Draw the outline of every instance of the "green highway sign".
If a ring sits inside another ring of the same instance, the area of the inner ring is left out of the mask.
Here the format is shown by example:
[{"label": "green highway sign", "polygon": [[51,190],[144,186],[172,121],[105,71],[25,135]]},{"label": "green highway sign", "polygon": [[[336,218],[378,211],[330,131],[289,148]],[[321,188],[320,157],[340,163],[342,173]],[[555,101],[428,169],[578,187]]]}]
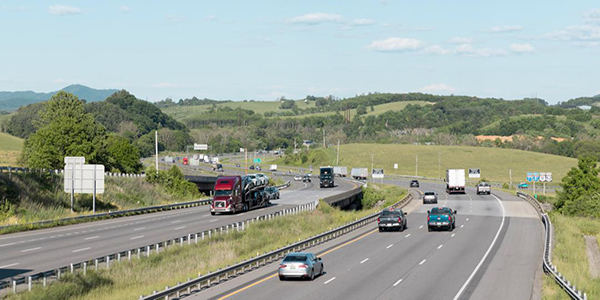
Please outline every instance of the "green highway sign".
[{"label": "green highway sign", "polygon": [[252,161],[255,163],[261,163],[261,159],[260,158],[256,158]]}]

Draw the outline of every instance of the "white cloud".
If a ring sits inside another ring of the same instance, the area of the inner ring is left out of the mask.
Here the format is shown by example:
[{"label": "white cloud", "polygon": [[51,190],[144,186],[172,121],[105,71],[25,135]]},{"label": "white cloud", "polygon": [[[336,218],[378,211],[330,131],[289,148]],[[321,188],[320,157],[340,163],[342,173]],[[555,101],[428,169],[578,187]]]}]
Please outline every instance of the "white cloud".
[{"label": "white cloud", "polygon": [[373,25],[377,22],[373,21],[375,20],[362,18],[360,19],[356,19],[351,22],[352,25],[357,26],[366,26]]},{"label": "white cloud", "polygon": [[446,84],[442,83],[436,83],[421,88],[420,90],[424,92],[433,93],[451,93],[455,91],[455,88]]},{"label": "white cloud", "polygon": [[455,44],[470,44],[474,42],[473,38],[468,37],[452,37],[449,42]]},{"label": "white cloud", "polygon": [[215,21],[217,20],[217,16],[215,15],[208,15],[206,18],[207,21]]},{"label": "white cloud", "polygon": [[556,32],[548,33],[541,37],[553,40],[572,41],[591,41],[600,40],[600,26],[588,25],[578,25],[576,26],[569,26],[562,30]]},{"label": "white cloud", "polygon": [[597,9],[586,12],[584,15],[584,22],[588,24],[600,24],[600,9]]},{"label": "white cloud", "polygon": [[429,46],[423,49],[423,53],[424,52],[428,54],[432,54],[445,55],[451,53],[451,51],[444,48],[438,45],[432,45],[434,46]]},{"label": "white cloud", "polygon": [[512,52],[519,53],[532,53],[536,50],[535,49],[531,44],[526,43],[524,44],[511,44],[509,47],[509,48]]},{"label": "white cloud", "polygon": [[389,38],[384,40],[374,41],[366,47],[369,49],[377,51],[414,51],[419,49],[423,46],[423,42],[419,40],[410,38]]},{"label": "white cloud", "polygon": [[122,6],[120,6],[120,11],[123,13],[130,13],[131,11],[129,7],[124,5]]},{"label": "white cloud", "polygon": [[70,15],[79,14],[81,13],[81,9],[75,7],[64,5],[56,4],[54,5],[49,7],[49,13],[53,15]]},{"label": "white cloud", "polygon": [[324,13],[311,13],[299,16],[286,20],[290,23],[315,25],[321,23],[342,22],[344,18],[340,15]]},{"label": "white cloud", "polygon": [[472,57],[482,57],[501,56],[507,54],[506,50],[501,49],[481,48],[475,48],[469,44],[461,44],[455,48],[454,53],[461,56]]},{"label": "white cloud", "polygon": [[181,22],[186,20],[186,18],[185,16],[177,15],[166,15],[165,18],[170,22]]},{"label": "white cloud", "polygon": [[519,25],[504,25],[502,26],[495,26],[489,29],[488,32],[494,33],[498,33],[511,32],[519,31],[523,30],[523,27]]}]

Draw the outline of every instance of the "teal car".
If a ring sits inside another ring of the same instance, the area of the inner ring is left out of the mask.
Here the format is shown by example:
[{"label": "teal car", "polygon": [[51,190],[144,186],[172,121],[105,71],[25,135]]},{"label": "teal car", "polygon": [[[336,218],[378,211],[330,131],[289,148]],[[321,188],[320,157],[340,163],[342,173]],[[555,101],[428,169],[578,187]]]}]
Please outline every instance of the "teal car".
[{"label": "teal car", "polygon": [[521,189],[527,189],[529,187],[528,183],[524,182],[522,182],[518,184],[518,188]]},{"label": "teal car", "polygon": [[431,231],[435,229],[445,229],[452,232],[455,227],[455,224],[457,211],[452,209],[448,207],[437,207],[428,212],[427,220],[428,226],[428,231]]}]

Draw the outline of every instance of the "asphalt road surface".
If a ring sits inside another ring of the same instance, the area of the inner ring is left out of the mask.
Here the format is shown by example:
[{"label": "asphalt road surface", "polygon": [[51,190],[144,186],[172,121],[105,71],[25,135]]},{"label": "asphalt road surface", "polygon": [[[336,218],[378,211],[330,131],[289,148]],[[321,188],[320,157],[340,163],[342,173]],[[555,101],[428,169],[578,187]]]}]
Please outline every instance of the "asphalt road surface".
[{"label": "asphalt road surface", "polygon": [[290,188],[281,191],[281,199],[272,201],[272,206],[234,215],[221,215],[211,216],[209,206],[203,206],[113,219],[5,235],[0,236],[0,280],[6,280],[12,277],[19,277],[50,270],[121,251],[132,249],[225,225],[304,204],[325,197],[347,191],[358,185],[347,181],[335,181],[339,185],[330,189],[319,189],[318,184],[294,182]]},{"label": "asphalt road surface", "polygon": [[[308,250],[322,257],[326,273],[311,282],[299,280],[279,281],[276,273],[278,262],[190,296],[191,299],[412,299],[534,299],[540,298],[543,239],[543,227],[534,209],[526,202],[514,196],[494,191],[492,195],[476,195],[474,189],[468,189],[466,195],[446,195],[441,183],[421,183],[420,191],[436,191],[439,195],[439,203],[423,205],[418,197],[408,206],[408,228],[403,232],[378,232],[375,223],[355,232]],[[441,231],[428,232],[426,223],[427,211],[436,206],[447,206],[458,211],[456,228],[453,232]],[[408,182],[395,182],[407,187]]]}]

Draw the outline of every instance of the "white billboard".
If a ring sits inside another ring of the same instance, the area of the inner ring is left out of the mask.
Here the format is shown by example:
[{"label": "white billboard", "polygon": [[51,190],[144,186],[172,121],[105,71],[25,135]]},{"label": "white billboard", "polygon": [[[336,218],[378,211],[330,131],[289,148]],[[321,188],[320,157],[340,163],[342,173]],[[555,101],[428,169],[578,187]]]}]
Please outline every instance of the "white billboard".
[{"label": "white billboard", "polygon": [[384,178],[384,169],[373,169],[372,172],[372,178]]},{"label": "white billboard", "polygon": [[64,192],[71,193],[73,187],[74,193],[81,193],[92,194],[94,191],[94,180],[96,183],[96,193],[100,194],[104,192],[104,181],[105,169],[103,165],[96,165],[92,164],[88,165],[75,164],[65,165],[64,174]]},{"label": "white billboard", "polygon": [[481,170],[478,168],[470,168],[469,171],[468,177],[471,178],[480,178],[481,176]]},{"label": "white billboard", "polygon": [[206,144],[198,144],[194,143],[194,150],[208,150],[208,145]]}]

